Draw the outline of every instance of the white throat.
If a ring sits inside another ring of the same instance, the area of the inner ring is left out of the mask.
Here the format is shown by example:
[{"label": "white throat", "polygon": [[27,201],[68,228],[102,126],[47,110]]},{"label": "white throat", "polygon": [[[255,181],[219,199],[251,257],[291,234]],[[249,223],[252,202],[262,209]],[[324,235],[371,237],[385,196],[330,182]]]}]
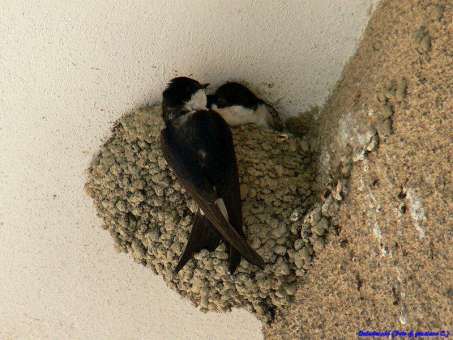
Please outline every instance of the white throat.
[{"label": "white throat", "polygon": [[264,104],[259,104],[256,110],[249,109],[244,107],[240,105],[234,105],[222,108],[218,108],[215,104],[211,106],[213,110],[219,113],[228,124],[233,127],[246,124],[252,123],[262,127],[269,127],[269,122],[271,121],[271,117],[269,112]]},{"label": "white throat", "polygon": [[200,89],[192,95],[191,99],[184,105],[184,108],[189,111],[203,110],[207,108],[207,97],[204,89]]}]

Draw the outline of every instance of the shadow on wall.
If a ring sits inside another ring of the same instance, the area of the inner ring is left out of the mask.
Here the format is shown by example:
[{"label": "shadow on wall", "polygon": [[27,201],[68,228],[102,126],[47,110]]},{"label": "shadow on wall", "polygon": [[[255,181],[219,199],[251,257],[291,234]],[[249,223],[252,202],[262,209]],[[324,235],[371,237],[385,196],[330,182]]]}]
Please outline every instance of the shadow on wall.
[{"label": "shadow on wall", "polygon": [[304,2],[272,2],[234,1],[226,3],[216,2],[181,2],[173,8],[167,6],[160,8],[159,18],[166,18],[159,36],[155,35],[155,43],[159,48],[160,55],[156,55],[158,69],[162,66],[163,82],[175,75],[191,74],[216,86],[229,79],[247,81],[254,90],[277,105],[279,109],[290,114],[295,114],[314,105],[321,105],[340,76],[342,68],[347,60],[354,52],[357,42],[366,23],[373,1],[352,0],[346,7],[342,2],[324,0]]},{"label": "shadow on wall", "polygon": [[[36,63],[43,63],[42,73],[52,71],[45,55],[51,52],[56,63],[66,65],[67,69],[60,73],[61,81],[71,83],[76,76],[83,80],[85,88],[89,82],[101,96],[113,84],[118,90],[118,96],[141,98],[141,104],[158,100],[166,81],[177,75],[190,75],[216,87],[226,80],[247,80],[258,94],[277,105],[277,109],[292,114],[305,110],[314,105],[321,105],[340,76],[343,65],[353,53],[375,0],[354,0],[333,2],[329,0],[276,2],[272,1],[262,2],[238,0],[225,2],[217,1],[174,1],[157,0],[150,2],[99,3],[95,2],[87,3],[81,7],[75,4],[52,4],[51,12],[33,5],[24,9],[24,18],[32,20],[27,25],[35,42],[31,44],[24,40],[16,42],[35,56]],[[37,53],[44,45],[48,46],[49,52]],[[122,84],[127,82],[128,88],[120,94]],[[37,19],[44,16],[49,18],[44,22]],[[22,19],[18,17],[14,22],[14,27]]]}]

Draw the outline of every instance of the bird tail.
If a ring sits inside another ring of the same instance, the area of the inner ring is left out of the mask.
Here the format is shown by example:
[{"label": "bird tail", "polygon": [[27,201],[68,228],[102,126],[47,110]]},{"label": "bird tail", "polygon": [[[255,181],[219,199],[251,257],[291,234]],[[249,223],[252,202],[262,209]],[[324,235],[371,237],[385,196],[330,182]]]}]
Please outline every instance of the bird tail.
[{"label": "bird tail", "polygon": [[195,220],[187,244],[183,253],[180,258],[178,263],[174,270],[175,273],[178,273],[185,265],[195,254],[203,249],[208,249],[206,250],[212,251],[216,249],[221,239],[218,233],[214,227],[211,223],[205,216],[198,213],[195,218]]},{"label": "bird tail", "polygon": [[233,275],[241,261],[241,256],[239,252],[233,247],[228,244],[226,244],[226,248],[229,255],[228,261],[229,259],[229,264],[228,268],[230,273]]},{"label": "bird tail", "polygon": [[[178,263],[173,272],[177,274],[187,263],[197,253],[203,249],[207,249],[209,251],[214,251],[218,246],[222,239],[212,224],[205,216],[198,213],[196,216],[187,244],[182,254],[179,259]],[[226,251],[228,255],[228,263],[229,261],[228,270],[233,275],[241,261],[241,255],[236,249],[224,241],[226,247]],[[242,230],[240,230],[240,234],[244,237]]]}]

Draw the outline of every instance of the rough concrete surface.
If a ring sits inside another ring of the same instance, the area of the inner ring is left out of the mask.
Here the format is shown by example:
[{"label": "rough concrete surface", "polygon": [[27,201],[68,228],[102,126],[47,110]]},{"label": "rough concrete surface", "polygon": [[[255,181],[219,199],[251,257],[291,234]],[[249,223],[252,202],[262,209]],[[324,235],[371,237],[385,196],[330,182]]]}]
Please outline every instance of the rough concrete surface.
[{"label": "rough concrete surface", "polygon": [[318,116],[319,130],[318,136],[320,187],[327,190],[327,184],[336,182],[344,165],[352,161],[353,167],[348,186],[348,194],[335,219],[338,226],[338,235],[333,235],[325,250],[317,256],[304,281],[300,282],[295,304],[278,314],[276,323],[265,328],[266,339],[353,339],[359,330],[374,331],[447,331],[453,333],[453,64],[453,5],[451,1],[384,0],[376,10],[370,21],[356,55],[345,68],[343,76],[331,98]]},{"label": "rough concrete surface", "polygon": [[0,339],[95,339],[155,338],[166,339],[261,338],[260,324],[251,313],[235,310],[228,314],[201,313],[173,293],[151,272],[113,251],[111,236],[100,228],[101,222],[83,190],[85,173],[93,154],[109,134],[112,123],[124,113],[158,100],[165,82],[177,74],[190,74],[204,82],[210,82],[215,86],[228,79],[246,80],[279,109],[291,114],[322,103],[337,80],[346,61],[354,52],[358,39],[368,19],[371,0],[323,1],[163,1],[14,1],[0,0],[1,15],[0,26],[0,266]]}]

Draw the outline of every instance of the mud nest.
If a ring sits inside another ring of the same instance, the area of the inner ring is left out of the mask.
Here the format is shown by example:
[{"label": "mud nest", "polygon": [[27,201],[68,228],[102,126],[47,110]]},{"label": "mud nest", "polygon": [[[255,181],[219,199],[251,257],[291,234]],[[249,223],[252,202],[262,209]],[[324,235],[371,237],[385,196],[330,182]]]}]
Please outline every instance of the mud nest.
[{"label": "mud nest", "polygon": [[179,184],[164,159],[160,150],[159,137],[163,124],[158,106],[143,108],[124,116],[115,123],[111,136],[102,146],[89,167],[86,191],[93,199],[104,228],[110,232],[119,251],[129,253],[135,261],[144,265],[162,277],[168,286],[187,298],[203,311],[228,311],[235,307],[242,307],[256,314],[259,319],[269,322],[276,308],[285,306],[292,301],[296,290],[296,277],[304,275],[313,255],[313,247],[323,243],[329,225],[317,208],[306,214],[313,204],[311,185],[313,178],[309,148],[306,142],[289,134],[283,134],[249,125],[233,129],[233,135],[238,162],[243,210],[244,229],[248,242],[263,258],[266,263],[265,270],[260,270],[243,259],[234,275],[229,274],[226,249],[222,243],[214,252],[202,251],[177,274],[172,273],[187,242],[192,226],[196,204]]}]

